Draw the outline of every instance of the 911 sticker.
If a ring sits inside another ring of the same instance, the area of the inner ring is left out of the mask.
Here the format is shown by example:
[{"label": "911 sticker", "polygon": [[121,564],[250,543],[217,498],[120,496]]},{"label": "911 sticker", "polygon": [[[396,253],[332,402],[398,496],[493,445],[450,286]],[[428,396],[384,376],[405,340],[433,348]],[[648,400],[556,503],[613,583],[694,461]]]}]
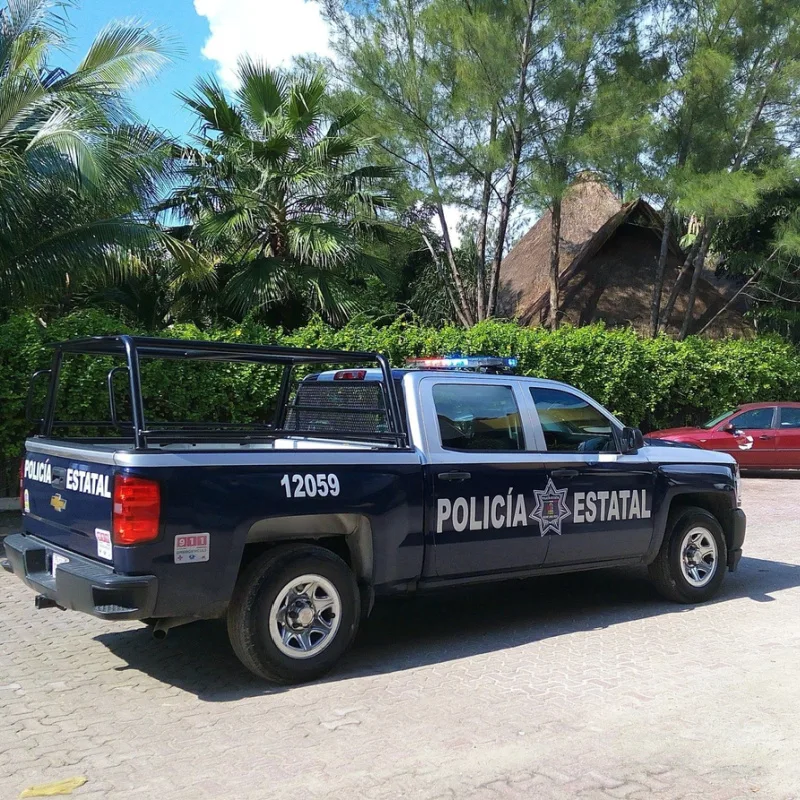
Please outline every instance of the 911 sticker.
[{"label": "911 sticker", "polygon": [[176,564],[205,562],[209,561],[210,546],[210,534],[206,533],[198,533],[194,534],[180,535],[174,537],[174,561]]},{"label": "911 sticker", "polygon": [[111,533],[107,530],[96,528],[95,531],[95,536],[97,543],[97,553],[98,557],[108,560],[112,560],[113,556],[113,550],[111,537]]}]

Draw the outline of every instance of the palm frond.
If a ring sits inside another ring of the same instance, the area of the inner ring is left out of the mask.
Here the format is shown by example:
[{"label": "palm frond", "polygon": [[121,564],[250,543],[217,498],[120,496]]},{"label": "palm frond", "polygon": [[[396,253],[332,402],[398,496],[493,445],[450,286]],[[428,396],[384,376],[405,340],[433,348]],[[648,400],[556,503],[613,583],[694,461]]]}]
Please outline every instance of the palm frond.
[{"label": "palm frond", "polygon": [[163,30],[149,28],[137,22],[112,22],[97,35],[76,71],[65,80],[65,86],[100,86],[117,91],[150,80],[170,61],[170,57],[175,51],[175,43],[170,41]]},{"label": "palm frond", "polygon": [[302,135],[307,135],[312,132],[312,128],[316,127],[323,117],[322,101],[327,87],[324,78],[320,72],[309,75],[298,76],[292,84],[286,106],[286,120],[291,130]]},{"label": "palm frond", "polygon": [[271,257],[261,257],[250,261],[236,270],[226,285],[224,294],[227,302],[239,312],[244,312],[251,308],[264,308],[285,298],[290,291],[291,265],[283,259]]},{"label": "palm frond", "polygon": [[240,112],[230,104],[220,83],[213,77],[198,79],[195,84],[194,92],[189,95],[178,92],[177,97],[200,117],[203,128],[217,131],[225,136],[237,136],[242,133],[243,121]]},{"label": "palm frond", "polygon": [[326,137],[328,138],[340,135],[345,129],[349,128],[363,116],[365,112],[365,108],[363,103],[359,102],[350,106],[333,118],[326,133]]},{"label": "palm frond", "polygon": [[287,98],[287,78],[279,71],[270,69],[266,63],[245,57],[239,60],[237,71],[241,86],[237,92],[237,97],[247,115],[259,129],[266,130],[268,121],[277,115]]}]

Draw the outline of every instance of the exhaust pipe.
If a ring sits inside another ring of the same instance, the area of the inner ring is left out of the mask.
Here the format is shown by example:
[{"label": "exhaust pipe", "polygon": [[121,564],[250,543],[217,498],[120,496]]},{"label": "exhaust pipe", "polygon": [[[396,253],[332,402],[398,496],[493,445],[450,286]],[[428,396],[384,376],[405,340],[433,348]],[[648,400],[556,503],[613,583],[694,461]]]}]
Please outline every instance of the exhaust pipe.
[{"label": "exhaust pipe", "polygon": [[195,617],[176,617],[172,618],[164,618],[160,619],[153,625],[152,634],[155,639],[159,641],[164,640],[172,628],[188,624],[197,620]]},{"label": "exhaust pipe", "polygon": [[56,602],[56,601],[41,594],[37,594],[34,599],[34,603],[37,610],[52,608],[58,608],[62,610],[66,610]]}]

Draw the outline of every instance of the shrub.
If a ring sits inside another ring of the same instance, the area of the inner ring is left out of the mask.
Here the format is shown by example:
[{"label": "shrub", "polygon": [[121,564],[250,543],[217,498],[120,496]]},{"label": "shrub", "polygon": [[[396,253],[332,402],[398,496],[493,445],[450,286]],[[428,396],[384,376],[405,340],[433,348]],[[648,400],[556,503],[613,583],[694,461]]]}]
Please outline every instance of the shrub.
[{"label": "shrub", "polygon": [[[384,351],[394,365],[401,365],[407,357],[450,353],[518,355],[520,373],[564,381],[584,390],[628,423],[648,430],[673,424],[693,424],[743,402],[800,399],[800,352],[781,337],[766,336],[745,340],[709,340],[691,337],[680,343],[666,337],[644,340],[628,329],[611,330],[599,325],[580,328],[564,327],[553,333],[540,328],[525,328],[511,322],[485,321],[467,330],[451,326],[429,328],[398,321],[384,328],[356,321],[337,331],[318,320],[289,334],[250,322],[203,331],[189,325],[176,326],[166,334],[175,338],[286,344],[292,346]],[[151,362],[143,371],[144,390],[149,397],[148,418],[235,421],[262,418],[266,399],[274,393],[278,372],[258,367],[182,362]],[[29,427],[23,418],[29,374],[49,364],[46,343],[63,339],[120,332],[145,333],[127,328],[118,318],[94,310],[68,315],[44,329],[33,316],[17,315],[0,325],[0,461],[16,457]],[[59,395],[59,414],[65,418],[106,419],[108,415],[105,381],[110,361],[86,357],[81,364],[65,364]]]}]

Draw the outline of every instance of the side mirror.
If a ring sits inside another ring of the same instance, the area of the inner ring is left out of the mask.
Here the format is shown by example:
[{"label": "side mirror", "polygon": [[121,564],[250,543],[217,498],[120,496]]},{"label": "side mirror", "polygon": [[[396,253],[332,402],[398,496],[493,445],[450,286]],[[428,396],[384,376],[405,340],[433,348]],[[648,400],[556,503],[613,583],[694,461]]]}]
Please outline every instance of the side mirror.
[{"label": "side mirror", "polygon": [[622,454],[634,454],[644,446],[644,440],[642,432],[638,428],[626,427],[621,431],[621,446]]},{"label": "side mirror", "polygon": [[731,433],[731,434],[735,433],[736,429],[733,423],[729,423],[725,425],[724,425],[722,429],[720,429],[724,432]]}]

